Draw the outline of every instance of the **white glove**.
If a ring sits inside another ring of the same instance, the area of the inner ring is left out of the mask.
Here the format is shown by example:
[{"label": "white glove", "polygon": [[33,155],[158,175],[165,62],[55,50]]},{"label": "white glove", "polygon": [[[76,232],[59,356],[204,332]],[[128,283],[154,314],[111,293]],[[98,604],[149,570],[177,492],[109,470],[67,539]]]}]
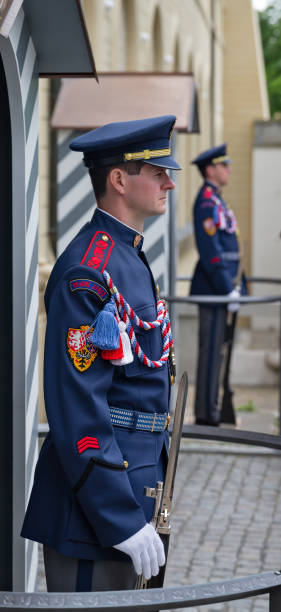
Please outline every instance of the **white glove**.
[{"label": "white glove", "polygon": [[[232,302],[227,304],[227,310],[231,312],[236,312],[238,311],[240,307],[240,303],[238,303]],[[238,298],[240,297],[240,293],[237,289],[233,289],[226,297],[233,298]]]},{"label": "white glove", "polygon": [[152,525],[147,523],[145,526],[126,540],[112,547],[125,553],[131,557],[136,573],[139,575],[143,574],[146,580],[148,580],[153,576],[159,575],[159,566],[163,566],[165,563],[165,555],[163,543]]}]

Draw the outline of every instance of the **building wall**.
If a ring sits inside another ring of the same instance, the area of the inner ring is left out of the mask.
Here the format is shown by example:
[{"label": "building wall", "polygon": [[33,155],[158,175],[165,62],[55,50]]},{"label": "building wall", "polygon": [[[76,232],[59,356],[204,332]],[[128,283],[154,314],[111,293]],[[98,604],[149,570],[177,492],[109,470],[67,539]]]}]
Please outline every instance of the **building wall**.
[{"label": "building wall", "polygon": [[[210,145],[212,132],[216,141],[220,142],[223,136],[222,88],[223,38],[223,0],[214,0],[215,11],[214,30],[216,69],[215,75],[214,114],[210,113],[211,71],[211,0],[150,0],[146,2],[139,0],[83,0],[82,4],[84,11],[98,71],[120,71],[124,70],[143,71],[193,71],[198,85],[199,106],[201,130],[199,135],[179,135],[177,144],[178,154],[183,169],[178,178],[178,227],[182,230],[190,223],[192,202],[200,181],[196,171],[190,164],[190,160],[202,149],[206,148]],[[50,232],[48,211],[49,191],[49,161],[48,157],[49,137],[48,132],[49,86],[44,82],[40,87],[40,111],[42,139],[42,152],[40,156],[40,225],[39,258],[41,271],[46,276],[49,262],[53,263],[53,257],[50,245]],[[190,272],[190,239],[181,248],[180,271]]]},{"label": "building wall", "polygon": [[[259,35],[251,0],[155,0],[81,0],[98,71],[193,71],[198,87],[200,135],[177,135],[177,156],[183,168],[178,174],[177,194],[178,198],[177,221],[180,239],[179,246],[178,275],[191,274],[197,258],[192,231],[192,204],[201,180],[197,171],[189,162],[201,151],[227,139],[234,162],[231,183],[225,192],[226,198],[236,211],[246,245],[247,272],[250,272],[251,230],[251,160],[252,126],[254,120],[267,118],[268,108]],[[45,284],[53,258],[51,250],[48,217],[48,166],[47,155],[40,158],[40,229],[39,252],[41,290]],[[48,104],[48,87],[40,87],[40,109],[42,104],[42,129],[46,131],[44,146],[48,149],[48,113],[44,111]],[[44,329],[44,314],[40,307],[40,342],[42,347]],[[178,282],[177,293],[187,295],[188,283]]]},{"label": "building wall", "polygon": [[250,2],[243,0],[229,1],[225,2],[225,33],[224,84],[223,88],[224,96],[224,138],[229,144],[229,151],[233,162],[231,179],[229,185],[225,190],[226,199],[233,207],[237,215],[241,234],[241,242],[244,246],[244,261],[247,272],[251,273],[251,259],[252,229],[251,225],[252,213],[251,203],[252,193],[252,161],[253,127],[254,121],[258,119],[268,119],[269,113],[263,67],[260,52],[260,44],[257,17],[252,8]]},{"label": "building wall", "polygon": [[[253,169],[252,182],[253,187],[252,196],[252,233],[253,237],[251,254],[252,258],[252,272],[254,276],[260,276],[280,279],[281,235],[280,203],[281,193],[280,174],[281,160],[281,121],[275,121],[259,122],[255,123],[254,137],[253,141],[254,145],[252,160]],[[256,311],[256,315],[252,323],[254,327],[264,329],[279,328],[280,322],[280,304],[271,305],[266,305],[267,316],[260,316],[260,309]],[[280,295],[280,285],[272,285],[264,284],[259,286],[259,295]]]},{"label": "building wall", "polygon": [[[223,91],[222,75],[223,63],[223,26],[224,4],[222,0],[150,0],[146,2],[137,0],[84,0],[83,6],[98,71],[126,70],[141,71],[178,71],[182,72],[193,71],[198,87],[200,122],[200,135],[179,135],[177,139],[177,156],[183,168],[182,172],[178,173],[178,182],[177,186],[178,202],[177,221],[179,229],[185,237],[179,247],[179,274],[190,274],[196,260],[193,238],[190,234],[192,217],[192,203],[200,182],[197,172],[190,164],[191,159],[201,150],[210,146],[212,137],[219,143],[223,136],[223,109],[222,105]],[[212,5],[214,5],[213,27],[214,53],[216,65],[214,84],[211,84],[211,57],[210,53],[212,33]],[[177,292],[187,294],[187,283],[178,285]],[[214,90],[214,114],[211,113],[211,86]]]}]

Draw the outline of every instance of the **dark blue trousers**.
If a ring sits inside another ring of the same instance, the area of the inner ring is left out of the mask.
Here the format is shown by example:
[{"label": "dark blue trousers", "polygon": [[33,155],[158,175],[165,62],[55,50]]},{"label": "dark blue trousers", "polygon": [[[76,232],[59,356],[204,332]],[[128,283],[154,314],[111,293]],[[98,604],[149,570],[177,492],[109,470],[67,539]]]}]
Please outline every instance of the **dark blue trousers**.
[{"label": "dark blue trousers", "polygon": [[225,335],[227,315],[227,310],[225,306],[207,307],[209,306],[199,306],[199,341],[197,367],[195,404],[195,412],[196,422],[209,424],[218,424],[220,420],[220,413],[218,403],[219,380],[223,353],[223,344],[225,339]]}]

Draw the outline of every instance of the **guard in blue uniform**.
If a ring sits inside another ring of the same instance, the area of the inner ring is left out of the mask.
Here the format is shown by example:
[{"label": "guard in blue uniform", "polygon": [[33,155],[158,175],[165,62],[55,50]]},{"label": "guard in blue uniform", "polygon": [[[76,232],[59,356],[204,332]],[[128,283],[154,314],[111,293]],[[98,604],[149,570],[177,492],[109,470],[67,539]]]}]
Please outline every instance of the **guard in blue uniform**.
[{"label": "guard in blue uniform", "polygon": [[[245,282],[240,270],[240,253],[237,223],[233,211],[228,208],[222,197],[221,190],[229,181],[231,159],[227,154],[227,148],[226,143],[203,152],[192,161],[197,167],[205,180],[196,198],[194,206],[194,230],[199,259],[194,272],[190,291],[191,295],[226,295],[232,298],[237,298],[246,292]],[[218,306],[199,305],[199,342],[196,385],[195,414],[197,424],[219,425],[220,420],[220,413],[218,405],[218,397],[219,379],[222,357],[222,349],[225,337],[227,311],[234,312],[238,310],[239,303],[228,303],[227,309],[224,305]]]},{"label": "guard in blue uniform", "polygon": [[137,575],[143,573],[147,579],[157,574],[165,559],[162,541],[150,523],[154,502],[144,495],[144,486],[154,487],[158,480],[163,480],[167,461],[170,382],[169,356],[172,340],[166,304],[158,298],[153,277],[143,250],[143,222],[147,216],[165,213],[167,191],[175,187],[166,172],[166,168],[180,169],[171,155],[170,138],[175,121],[174,115],[108,125],[76,138],[70,146],[73,151],[83,151],[85,164],[89,169],[98,205],[90,222],[85,225],[57,261],[50,277],[45,295],[47,319],[44,371],[45,402],[50,431],[43,445],[36,468],[34,482],[22,530],[24,537],[43,543],[48,590],[56,591],[102,590],[134,588]]}]

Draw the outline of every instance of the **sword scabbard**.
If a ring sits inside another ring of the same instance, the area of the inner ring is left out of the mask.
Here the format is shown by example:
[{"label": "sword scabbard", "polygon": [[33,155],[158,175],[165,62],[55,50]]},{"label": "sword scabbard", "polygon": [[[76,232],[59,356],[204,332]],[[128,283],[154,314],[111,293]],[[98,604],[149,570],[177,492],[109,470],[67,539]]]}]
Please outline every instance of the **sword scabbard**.
[{"label": "sword scabbard", "polygon": [[[174,417],[173,429],[171,439],[169,455],[166,473],[165,484],[159,480],[155,488],[145,487],[144,492],[146,496],[151,497],[155,499],[154,510],[153,516],[151,522],[160,536],[164,536],[163,540],[167,558],[169,538],[171,528],[170,523],[171,508],[178,457],[186,402],[188,385],[187,373],[185,371],[180,381],[178,392]],[[157,580],[159,576],[150,580],[149,583],[154,586],[160,587],[159,580],[164,582],[165,567],[160,570],[161,577]],[[147,588],[147,581],[140,575],[136,587],[138,589],[143,589]]]}]

